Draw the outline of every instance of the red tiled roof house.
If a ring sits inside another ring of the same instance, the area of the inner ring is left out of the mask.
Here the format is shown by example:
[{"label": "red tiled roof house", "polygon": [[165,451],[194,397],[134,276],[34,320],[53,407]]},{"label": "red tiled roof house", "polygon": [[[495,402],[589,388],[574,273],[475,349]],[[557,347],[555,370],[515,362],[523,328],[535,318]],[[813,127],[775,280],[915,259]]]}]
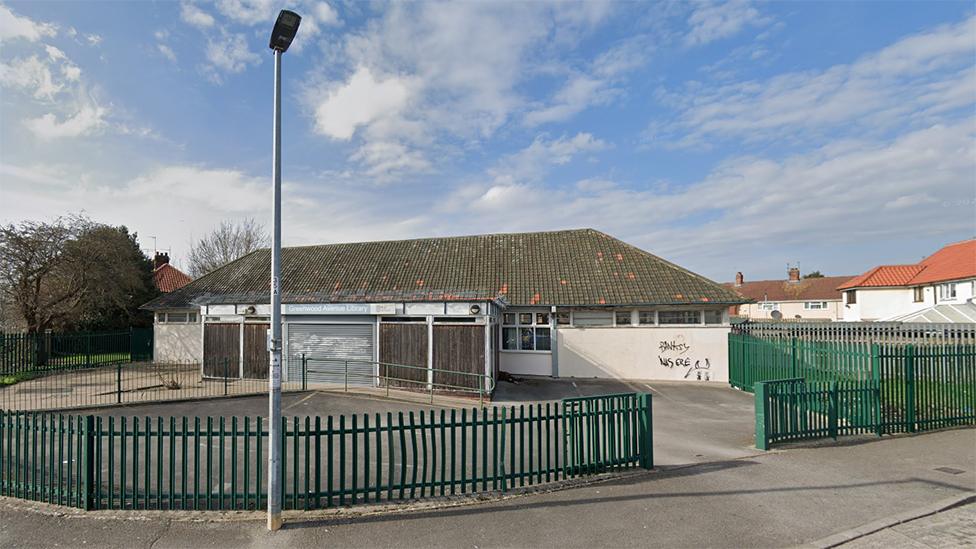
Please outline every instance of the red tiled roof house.
[{"label": "red tiled roof house", "polygon": [[837,287],[851,278],[850,276],[839,276],[808,278],[801,278],[799,268],[789,268],[787,280],[771,280],[746,281],[742,272],[737,273],[735,282],[725,284],[751,302],[733,307],[732,314],[754,320],[827,320],[834,321],[843,319],[842,295]]},{"label": "red tiled roof house", "polygon": [[844,295],[844,321],[867,321],[894,320],[907,314],[942,305],[960,305],[971,303],[976,292],[976,238],[947,245],[916,264],[886,265],[877,266],[837,287]]}]

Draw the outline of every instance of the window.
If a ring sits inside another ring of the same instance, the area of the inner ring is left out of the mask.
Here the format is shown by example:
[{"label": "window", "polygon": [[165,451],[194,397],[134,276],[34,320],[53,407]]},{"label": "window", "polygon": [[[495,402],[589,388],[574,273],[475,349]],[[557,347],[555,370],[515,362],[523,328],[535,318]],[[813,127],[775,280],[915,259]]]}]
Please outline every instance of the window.
[{"label": "window", "polygon": [[939,300],[951,300],[956,299],[957,294],[956,291],[956,283],[948,283],[946,284],[941,284],[939,287]]},{"label": "window", "polygon": [[536,351],[551,351],[551,338],[548,313],[503,313],[502,340],[502,349],[507,350]]},{"label": "window", "polygon": [[913,294],[914,302],[919,303],[924,301],[924,287],[921,286],[913,288]]},{"label": "window", "polygon": [[705,324],[721,324],[723,321],[723,315],[722,311],[718,310],[703,311],[704,321]]},{"label": "window", "polygon": [[167,313],[157,313],[157,321],[161,323],[178,324],[197,323],[197,313],[193,312],[171,312]]},{"label": "window", "polygon": [[823,301],[817,301],[813,302],[805,302],[803,307],[807,310],[820,310],[827,309],[827,302]]},{"label": "window", "polygon": [[565,325],[567,326],[571,324],[571,316],[569,312],[555,312],[556,323],[559,325]]},{"label": "window", "polygon": [[639,311],[638,316],[640,325],[655,325],[655,316],[656,316],[654,311]]},{"label": "window", "polygon": [[760,303],[760,310],[767,311],[779,311],[779,303],[775,302],[767,302],[765,301]]},{"label": "window", "polygon": [[613,322],[612,312],[609,310],[579,310],[573,312],[573,324],[578,327],[601,326],[612,326]]},{"label": "window", "polygon": [[659,311],[658,316],[659,324],[701,324],[701,318],[700,311]]},{"label": "window", "polygon": [[616,311],[615,314],[616,326],[627,326],[632,324],[631,319],[631,311]]},{"label": "window", "polygon": [[845,292],[844,292],[847,304],[856,304],[856,290],[850,290]]}]

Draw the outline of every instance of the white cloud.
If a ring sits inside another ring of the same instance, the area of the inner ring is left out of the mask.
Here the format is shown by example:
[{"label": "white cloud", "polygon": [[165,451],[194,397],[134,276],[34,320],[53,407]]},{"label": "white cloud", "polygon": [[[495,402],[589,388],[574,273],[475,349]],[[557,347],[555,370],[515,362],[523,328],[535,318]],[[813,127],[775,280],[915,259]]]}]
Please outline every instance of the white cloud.
[{"label": "white cloud", "polygon": [[337,25],[341,22],[337,11],[327,2],[315,2],[313,6],[313,11],[316,21],[324,25]]},{"label": "white cloud", "polygon": [[255,25],[261,23],[268,23],[273,21],[276,14],[274,3],[270,0],[218,0],[216,5],[219,12],[233,21],[247,25]]},{"label": "white cloud", "polygon": [[315,108],[315,128],[317,132],[335,139],[349,140],[360,127],[371,123],[382,117],[395,116],[405,107],[410,96],[409,83],[396,77],[377,79],[368,68],[360,67],[346,82],[332,90]]},{"label": "white cloud", "polygon": [[208,63],[206,69],[212,79],[216,82],[221,82],[221,73],[229,73],[234,74],[243,72],[249,66],[261,63],[261,57],[249,49],[245,35],[238,33],[230,33],[222,32],[219,38],[208,38],[205,50],[205,57]]},{"label": "white cloud", "polygon": [[177,58],[175,53],[171,47],[167,45],[162,43],[158,43],[157,46],[158,51],[167,59],[172,62],[177,62]]},{"label": "white cloud", "polygon": [[84,37],[90,46],[96,46],[100,44],[103,40],[102,36],[95,34],[89,34]]},{"label": "white cloud", "polygon": [[78,137],[97,133],[105,127],[107,123],[105,119],[108,111],[93,102],[79,106],[79,109],[60,121],[54,113],[47,113],[38,118],[28,119],[23,123],[34,135],[43,140]]},{"label": "white cloud", "polygon": [[0,63],[0,86],[12,88],[17,88],[29,93],[37,100],[54,101],[56,95],[62,91],[65,85],[55,77],[51,69],[51,62],[34,56],[24,59],[15,59],[8,63]]},{"label": "white cloud", "polygon": [[34,21],[29,18],[17,15],[5,5],[0,4],[0,41],[5,41],[16,38],[26,39],[27,41],[34,42],[46,37],[52,37],[56,35],[57,31],[57,26],[53,24],[49,23]]},{"label": "white cloud", "polygon": [[364,173],[369,176],[382,180],[401,173],[411,173],[422,172],[430,170],[431,164],[421,152],[409,149],[405,146],[398,143],[374,141],[365,144],[351,156],[350,160],[358,162],[366,166]]},{"label": "white cloud", "polygon": [[[821,130],[839,126],[879,131],[904,123],[930,124],[942,120],[931,115],[972,104],[976,99],[971,87],[973,77],[972,60],[976,52],[976,16],[960,23],[944,26],[906,38],[850,64],[836,65],[826,69],[787,73],[762,81],[739,82],[708,89],[697,83],[685,90],[661,93],[661,99],[676,106],[680,113],[677,119],[664,126],[658,137],[670,144],[699,145],[708,137],[742,137],[752,140],[778,138],[796,133],[799,128]],[[817,135],[804,133],[805,141]]]},{"label": "white cloud", "polygon": [[690,29],[685,37],[685,44],[690,45],[701,45],[735,35],[748,26],[758,26],[768,24],[770,19],[762,15],[749,0],[735,0],[727,2],[703,2],[696,4],[688,19]]},{"label": "white cloud", "polygon": [[180,15],[182,20],[187,23],[198,28],[206,29],[214,26],[215,20],[212,15],[207,13],[191,2],[184,1],[181,5]]}]

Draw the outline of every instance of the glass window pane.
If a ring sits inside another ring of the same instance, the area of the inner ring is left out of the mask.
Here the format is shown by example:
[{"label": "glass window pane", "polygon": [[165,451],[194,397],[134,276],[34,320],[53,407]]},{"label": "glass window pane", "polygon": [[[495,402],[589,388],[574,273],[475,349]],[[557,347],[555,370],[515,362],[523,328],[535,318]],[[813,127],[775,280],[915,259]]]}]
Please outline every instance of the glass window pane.
[{"label": "glass window pane", "polygon": [[661,311],[658,313],[659,323],[662,324],[700,324],[700,311]]},{"label": "glass window pane", "polygon": [[534,339],[533,328],[520,328],[520,349],[525,350],[534,350],[535,347],[534,343]]},{"label": "glass window pane", "polygon": [[518,350],[518,333],[517,328],[503,328],[503,337],[502,348],[508,350]]},{"label": "glass window pane", "polygon": [[514,313],[504,313],[503,316],[503,324],[508,325],[512,325],[516,324],[516,317]]},{"label": "glass window pane", "polygon": [[642,325],[653,325],[655,322],[655,313],[652,311],[639,311],[639,323]]},{"label": "glass window pane", "polygon": [[167,322],[174,323],[187,323],[187,313],[167,313]]},{"label": "glass window pane", "polygon": [[722,311],[704,311],[704,320],[705,324],[722,324]]},{"label": "glass window pane", "polygon": [[197,314],[195,313],[189,313],[188,316],[188,322],[192,323],[196,323],[197,321]]},{"label": "glass window pane", "polygon": [[631,311],[618,311],[615,313],[616,319],[616,326],[624,326],[631,325]]},{"label": "glass window pane", "polygon": [[518,318],[519,316],[519,325],[532,325],[532,320],[533,316],[532,313],[519,313]]},{"label": "glass window pane", "polygon": [[549,313],[536,313],[535,318],[537,325],[548,325],[550,321],[550,317]]},{"label": "glass window pane", "polygon": [[545,350],[547,351],[551,349],[550,328],[536,328],[535,346],[536,350]]},{"label": "glass window pane", "polygon": [[613,322],[612,314],[610,310],[581,310],[574,312],[573,321],[574,326],[610,326]]},{"label": "glass window pane", "polygon": [[557,324],[562,325],[570,325],[571,321],[571,317],[569,312],[556,312],[556,320]]}]

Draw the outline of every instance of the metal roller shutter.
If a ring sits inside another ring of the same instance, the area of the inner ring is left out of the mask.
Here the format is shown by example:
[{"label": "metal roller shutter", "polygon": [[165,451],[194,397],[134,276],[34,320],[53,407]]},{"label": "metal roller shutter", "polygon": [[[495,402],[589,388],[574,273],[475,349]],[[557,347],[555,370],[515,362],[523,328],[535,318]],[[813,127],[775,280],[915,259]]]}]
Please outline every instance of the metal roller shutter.
[{"label": "metal roller shutter", "polygon": [[303,353],[308,361],[309,374],[306,380],[310,383],[322,382],[344,384],[345,370],[348,365],[348,385],[365,386],[373,386],[375,379],[373,325],[367,324],[296,324],[288,323],[287,355],[288,380],[294,382],[302,380],[301,357]]}]

